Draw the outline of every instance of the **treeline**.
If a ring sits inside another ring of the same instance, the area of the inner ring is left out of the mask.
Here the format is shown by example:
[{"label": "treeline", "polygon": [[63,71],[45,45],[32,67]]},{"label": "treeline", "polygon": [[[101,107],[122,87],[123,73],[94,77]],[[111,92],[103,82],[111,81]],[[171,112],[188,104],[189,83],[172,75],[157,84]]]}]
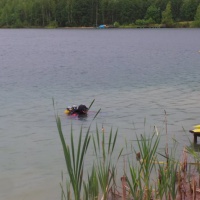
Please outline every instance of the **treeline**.
[{"label": "treeline", "polygon": [[188,21],[196,21],[196,26],[200,26],[200,0],[124,0],[0,0],[0,27],[43,27],[50,26],[54,27],[77,26],[97,26],[101,24],[115,25],[144,24],[152,23],[157,24],[163,23],[171,27],[175,22]]}]

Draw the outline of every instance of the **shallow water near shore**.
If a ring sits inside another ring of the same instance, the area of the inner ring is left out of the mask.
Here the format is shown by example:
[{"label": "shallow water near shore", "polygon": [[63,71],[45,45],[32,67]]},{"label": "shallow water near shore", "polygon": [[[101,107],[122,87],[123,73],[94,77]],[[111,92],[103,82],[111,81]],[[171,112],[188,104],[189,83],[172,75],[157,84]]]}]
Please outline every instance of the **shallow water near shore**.
[{"label": "shallow water near shore", "polygon": [[[152,132],[154,126],[156,125],[163,135],[165,134],[165,110],[167,114],[167,129],[169,137],[175,137],[180,143],[180,149],[189,144],[188,137],[192,140],[192,136],[188,131],[194,124],[200,124],[199,108],[200,104],[199,98],[200,90],[200,29],[108,29],[104,30],[90,29],[0,29],[0,86],[1,90],[0,103],[0,156],[1,160],[0,171],[0,199],[9,200],[35,199],[40,200],[49,200],[60,199],[60,191],[61,171],[65,169],[65,163],[55,121],[52,98],[55,100],[56,110],[61,118],[64,131],[68,142],[72,123],[75,136],[77,138],[81,125],[84,130],[92,123],[91,132],[95,132],[96,122],[101,129],[102,124],[106,132],[110,132],[111,126],[115,130],[119,128],[118,143],[120,147],[125,145],[125,139],[129,142],[136,139],[136,134]],[[64,109],[69,105],[85,104],[89,106],[93,99],[96,99],[86,119],[81,120],[64,116]],[[101,107],[101,112],[93,123],[92,119]],[[92,163],[87,162],[86,169],[90,167]],[[164,136],[161,145],[166,143]]]}]

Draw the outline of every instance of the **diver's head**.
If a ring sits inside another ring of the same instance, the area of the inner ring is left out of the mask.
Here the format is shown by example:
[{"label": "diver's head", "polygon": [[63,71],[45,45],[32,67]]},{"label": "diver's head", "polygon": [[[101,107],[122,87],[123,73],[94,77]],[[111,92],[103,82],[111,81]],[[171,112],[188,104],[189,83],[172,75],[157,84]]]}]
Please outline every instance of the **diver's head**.
[{"label": "diver's head", "polygon": [[81,104],[81,106],[80,104],[77,110],[79,113],[80,114],[87,114],[88,110],[88,108],[84,105]]}]

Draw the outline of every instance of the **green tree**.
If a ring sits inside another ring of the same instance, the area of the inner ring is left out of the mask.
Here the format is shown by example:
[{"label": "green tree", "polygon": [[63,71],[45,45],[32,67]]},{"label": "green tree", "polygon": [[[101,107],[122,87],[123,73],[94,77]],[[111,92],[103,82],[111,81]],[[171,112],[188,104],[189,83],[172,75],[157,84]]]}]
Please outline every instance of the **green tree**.
[{"label": "green tree", "polygon": [[172,14],[175,20],[180,21],[180,12],[183,1],[184,0],[171,0],[171,4]]},{"label": "green tree", "polygon": [[166,25],[166,27],[172,27],[174,22],[173,21],[171,7],[171,2],[168,2],[167,6],[166,7],[165,11],[162,12],[162,23]]},{"label": "green tree", "polygon": [[101,0],[100,8],[101,12],[101,20],[103,24],[110,24],[114,22],[113,19],[113,10],[114,6],[113,5],[114,1],[112,0]]},{"label": "green tree", "polygon": [[155,6],[156,5],[152,5],[148,7],[145,17],[146,20],[151,19],[155,22],[158,23],[162,22],[161,21],[160,14],[160,9]]},{"label": "green tree", "polygon": [[58,25],[59,27],[68,26],[91,26],[98,25],[103,23],[108,24],[113,24],[114,22],[118,22],[122,25],[132,24],[136,22],[143,23],[149,23],[153,21],[157,23],[161,22],[165,24],[169,27],[173,26],[173,21],[191,21],[195,19],[196,23],[198,21],[196,16],[197,8],[200,3],[200,0],[0,0],[0,27],[19,27],[40,26],[44,27]]},{"label": "green tree", "polygon": [[199,4],[197,0],[184,0],[180,10],[180,13],[181,19],[186,21],[190,21],[194,20],[194,18],[197,8],[198,4]]},{"label": "green tree", "polygon": [[168,0],[155,0],[154,4],[154,6],[155,4],[158,9],[159,7],[161,12],[165,10],[168,2]]},{"label": "green tree", "polygon": [[118,17],[118,18],[114,20],[117,21],[121,24],[129,24],[134,22],[138,19],[143,19],[145,14],[143,11],[143,2],[140,0],[123,0],[119,0],[117,7]]},{"label": "green tree", "polygon": [[92,5],[92,0],[76,0],[74,3],[74,9],[73,14],[74,24],[77,26],[91,26],[93,24],[92,19],[92,8],[91,3]]},{"label": "green tree", "polygon": [[4,7],[1,14],[1,26],[10,27],[14,26],[12,25],[15,24],[16,18],[17,16],[15,10],[15,2],[14,2],[11,0],[9,0],[4,6]]},{"label": "green tree", "polygon": [[200,27],[200,3],[197,8],[196,14],[195,15],[195,19],[193,25],[196,27]]},{"label": "green tree", "polygon": [[55,11],[55,19],[57,22],[59,27],[63,27],[66,26],[67,18],[68,14],[67,13],[67,9],[66,0],[56,0],[55,3],[56,6]]},{"label": "green tree", "polygon": [[66,0],[66,4],[67,14],[67,20],[66,24],[69,26],[72,26],[74,23],[74,4],[75,0]]}]

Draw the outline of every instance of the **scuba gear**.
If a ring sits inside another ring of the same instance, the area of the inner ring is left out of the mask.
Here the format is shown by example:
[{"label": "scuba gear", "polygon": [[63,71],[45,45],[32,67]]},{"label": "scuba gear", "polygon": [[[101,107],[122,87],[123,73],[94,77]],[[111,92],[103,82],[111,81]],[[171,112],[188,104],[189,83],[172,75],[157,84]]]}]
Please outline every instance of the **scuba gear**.
[{"label": "scuba gear", "polygon": [[67,107],[64,113],[68,115],[87,115],[87,111],[89,110],[86,106],[81,104],[81,105],[78,106],[78,107],[75,105],[71,106],[73,107],[69,106]]},{"label": "scuba gear", "polygon": [[73,110],[77,110],[79,108],[75,105],[73,105],[72,108]]},{"label": "scuba gear", "polygon": [[70,113],[71,115],[72,109],[72,108],[73,107],[69,106],[65,109],[64,113],[69,115]]}]

